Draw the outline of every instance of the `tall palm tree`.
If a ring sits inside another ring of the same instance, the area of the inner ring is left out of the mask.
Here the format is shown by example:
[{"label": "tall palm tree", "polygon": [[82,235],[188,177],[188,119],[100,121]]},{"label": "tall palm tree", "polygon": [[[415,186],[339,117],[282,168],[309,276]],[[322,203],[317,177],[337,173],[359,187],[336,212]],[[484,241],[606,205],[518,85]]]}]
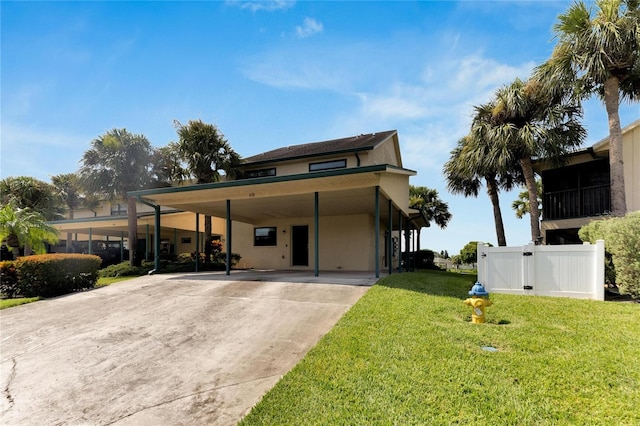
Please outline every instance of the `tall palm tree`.
[{"label": "tall palm tree", "polygon": [[[410,185],[409,192],[409,201],[410,207],[420,210],[430,224],[432,221],[442,229],[446,228],[452,216],[448,209],[448,204],[440,199],[437,190],[423,186],[416,186]],[[417,228],[417,250],[420,251],[420,236],[421,228]]]},{"label": "tall palm tree", "polygon": [[30,248],[39,253],[44,253],[46,250],[44,243],[56,243],[58,240],[58,234],[56,229],[48,224],[43,215],[30,208],[19,208],[10,203],[0,209],[0,240],[6,240],[7,246],[11,248],[15,259],[18,255],[20,247],[25,247],[25,256]]},{"label": "tall palm tree", "polygon": [[91,143],[91,148],[85,152],[81,161],[82,165],[79,172],[84,186],[89,192],[109,201],[123,201],[127,199],[128,207],[128,236],[131,265],[138,266],[141,260],[137,253],[137,218],[136,199],[127,197],[127,192],[146,188],[151,182],[151,156],[152,150],[150,142],[142,135],[129,133],[126,129],[113,129],[95,139]]},{"label": "tall palm tree", "polygon": [[[81,194],[82,189],[78,175],[74,173],[68,173],[66,174],[60,174],[52,176],[51,179],[53,185],[64,201],[68,209],[68,219],[74,219],[75,210],[81,206],[83,202],[83,198]],[[70,251],[72,244],[72,233],[68,231],[66,238],[66,245],[67,251]]]},{"label": "tall palm tree", "polygon": [[[488,154],[493,153],[491,147],[486,140],[474,140],[470,135],[462,138],[451,152],[451,157],[444,165],[443,170],[449,191],[462,194],[466,197],[472,196],[477,197],[484,178],[488,195],[493,207],[494,222],[496,230],[496,235],[499,246],[506,246],[506,238],[499,200],[499,193],[500,189],[510,190],[516,181],[520,181],[522,176],[510,155],[494,156]],[[496,151],[496,153],[505,154],[505,152]]]},{"label": "tall palm tree", "polygon": [[[222,171],[228,179],[236,176],[240,162],[240,156],[233,150],[224,136],[215,125],[205,123],[200,120],[190,120],[186,126],[177,121],[174,122],[179,139],[176,146],[187,166],[187,170],[195,180],[196,184],[218,182],[222,177]],[[211,258],[212,227],[211,216],[205,216],[204,224],[205,230],[205,261],[209,262]]]},{"label": "tall palm tree", "polygon": [[580,106],[562,91],[549,91],[536,80],[525,82],[517,78],[514,82],[498,89],[493,100],[476,108],[477,112],[471,131],[472,140],[487,140],[490,144],[489,158],[506,157],[519,163],[529,196],[530,206],[530,224],[532,241],[539,241],[540,235],[539,213],[537,201],[537,188],[532,163],[535,158],[547,158],[554,162],[561,163],[565,155],[580,145],[585,137],[585,131],[579,121],[582,112]]},{"label": "tall palm tree", "polygon": [[640,2],[636,0],[598,0],[595,12],[582,1],[575,1],[565,13],[559,16],[559,22],[553,27],[559,41],[549,60],[539,67],[536,72],[537,78],[551,87],[561,87],[568,84],[574,84],[578,96],[585,98],[595,93],[604,101],[609,123],[609,149],[611,201],[613,215],[625,215],[626,207],[621,128],[619,114],[619,105],[621,100],[636,101],[640,100]]}]

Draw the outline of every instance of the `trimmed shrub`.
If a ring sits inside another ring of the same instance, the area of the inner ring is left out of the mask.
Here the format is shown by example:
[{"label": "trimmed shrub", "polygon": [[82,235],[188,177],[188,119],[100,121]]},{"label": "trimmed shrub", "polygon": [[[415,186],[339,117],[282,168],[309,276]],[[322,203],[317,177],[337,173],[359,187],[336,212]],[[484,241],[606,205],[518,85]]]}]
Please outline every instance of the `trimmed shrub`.
[{"label": "trimmed shrub", "polygon": [[2,261],[0,264],[0,292],[4,297],[11,298],[15,297],[18,293],[19,288],[18,285],[18,277],[14,261]]},{"label": "trimmed shrub", "polygon": [[44,254],[20,258],[15,261],[15,266],[18,278],[18,294],[25,297],[50,297],[95,287],[102,258],[94,255],[72,254]]},{"label": "trimmed shrub", "polygon": [[613,271],[615,278],[615,283],[618,287],[621,294],[627,294],[636,299],[640,299],[640,212],[632,212],[623,217],[591,222],[580,229],[579,235],[582,240],[594,243],[598,239],[603,239],[605,243],[605,248],[612,260],[615,271],[610,266],[607,272],[609,276]]},{"label": "trimmed shrub", "polygon": [[135,276],[145,275],[153,268],[153,264],[150,267],[145,265],[143,261],[143,266],[135,267],[130,265],[129,261],[117,264],[108,266],[100,271],[100,276],[105,277]]}]

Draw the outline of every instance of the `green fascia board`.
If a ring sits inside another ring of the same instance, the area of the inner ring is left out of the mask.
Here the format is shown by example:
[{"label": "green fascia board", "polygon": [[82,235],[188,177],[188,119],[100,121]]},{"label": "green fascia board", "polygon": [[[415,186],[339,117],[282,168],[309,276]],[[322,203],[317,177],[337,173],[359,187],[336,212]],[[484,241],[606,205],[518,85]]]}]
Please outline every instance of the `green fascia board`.
[{"label": "green fascia board", "polygon": [[415,171],[388,164],[375,165],[352,168],[304,173],[300,174],[244,179],[185,186],[181,187],[158,188],[152,189],[132,191],[127,193],[127,197],[142,197],[163,194],[167,194],[219,188],[227,188],[277,183],[319,178],[351,175],[363,173],[382,172],[389,170],[393,170],[403,172],[410,175],[416,174]]}]

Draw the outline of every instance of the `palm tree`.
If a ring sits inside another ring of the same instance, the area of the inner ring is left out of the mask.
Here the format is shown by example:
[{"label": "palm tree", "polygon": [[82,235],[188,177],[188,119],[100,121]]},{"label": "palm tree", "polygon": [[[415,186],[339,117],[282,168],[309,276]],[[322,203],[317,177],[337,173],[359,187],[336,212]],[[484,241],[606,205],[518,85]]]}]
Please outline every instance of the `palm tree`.
[{"label": "palm tree", "polygon": [[131,265],[138,266],[141,260],[137,254],[137,218],[136,199],[132,197],[127,198],[127,192],[144,188],[151,184],[151,156],[152,150],[150,142],[143,135],[131,134],[125,129],[113,129],[93,140],[90,149],[85,152],[81,161],[82,163],[79,173],[84,187],[91,193],[109,201],[123,201],[127,199],[128,205],[128,236]]},{"label": "palm tree", "polygon": [[[528,192],[525,188],[525,191],[520,192],[517,199],[512,202],[512,208],[515,212],[517,219],[523,219],[524,215],[529,214],[530,209],[529,206],[529,199]],[[538,206],[539,212],[542,212],[542,184],[540,179],[536,179],[536,184],[538,196]]]},{"label": "palm tree", "polygon": [[6,240],[7,246],[11,248],[13,253],[14,258],[18,256],[20,247],[24,247],[25,256],[32,248],[37,253],[43,253],[47,251],[44,243],[56,243],[58,240],[58,234],[56,229],[48,224],[43,215],[30,208],[19,208],[10,203],[0,209],[0,240]]},{"label": "palm tree", "polygon": [[[75,210],[81,206],[83,202],[83,198],[81,194],[81,189],[80,180],[77,174],[73,173],[53,175],[51,179],[53,185],[64,201],[68,209],[68,219],[74,219]],[[72,233],[68,231],[66,238],[66,247],[67,251],[70,251],[72,243]]]},{"label": "palm tree", "polygon": [[498,89],[492,101],[476,108],[477,114],[472,127],[471,134],[473,140],[486,140],[490,145],[489,158],[508,158],[519,163],[529,196],[530,206],[530,224],[532,241],[539,241],[540,235],[539,212],[537,202],[537,191],[532,163],[535,158],[547,158],[554,162],[561,163],[565,155],[581,144],[585,136],[585,131],[577,119],[581,116],[581,108],[562,91],[550,91],[534,80],[527,82],[517,79],[510,84]]},{"label": "palm tree", "polygon": [[[240,156],[233,150],[224,136],[215,125],[205,123],[200,120],[190,120],[186,126],[177,121],[174,122],[179,138],[177,147],[183,159],[187,165],[187,170],[195,180],[196,184],[218,182],[222,177],[222,171],[228,179],[236,176],[240,162]],[[211,216],[205,216],[204,224],[205,228],[205,261],[209,262],[211,258],[212,227],[211,222]]]},{"label": "palm tree", "polygon": [[621,128],[619,114],[619,105],[621,100],[636,101],[640,98],[640,2],[636,0],[601,0],[596,2],[597,9],[594,13],[583,1],[577,1],[570,6],[566,13],[560,15],[554,28],[558,41],[550,59],[537,69],[536,77],[550,87],[561,87],[568,84],[573,84],[578,96],[585,98],[595,93],[604,101],[609,123],[609,149],[611,202],[614,215],[621,216],[625,214],[626,207]]},{"label": "palm tree", "polygon": [[[428,221],[428,223],[433,222],[442,229],[446,228],[452,216],[448,209],[448,204],[442,201],[439,197],[437,190],[422,186],[416,186],[410,185],[409,192],[409,203],[411,208],[419,209]],[[420,251],[420,236],[421,228],[417,228],[417,251]]]},{"label": "palm tree", "polygon": [[517,165],[509,155],[497,156],[490,156],[491,147],[486,140],[474,140],[470,135],[459,140],[457,146],[452,150],[450,159],[445,163],[443,170],[449,192],[462,194],[466,197],[472,196],[477,197],[484,178],[487,188],[487,192],[492,204],[497,241],[499,246],[506,246],[506,238],[499,200],[499,189],[510,190],[516,181],[522,180]]},{"label": "palm tree", "polygon": [[64,217],[65,207],[64,202],[52,185],[31,177],[20,176],[16,177],[8,177],[0,181],[0,204],[4,205],[11,203],[18,208],[29,208],[43,215],[46,220],[56,220]]}]

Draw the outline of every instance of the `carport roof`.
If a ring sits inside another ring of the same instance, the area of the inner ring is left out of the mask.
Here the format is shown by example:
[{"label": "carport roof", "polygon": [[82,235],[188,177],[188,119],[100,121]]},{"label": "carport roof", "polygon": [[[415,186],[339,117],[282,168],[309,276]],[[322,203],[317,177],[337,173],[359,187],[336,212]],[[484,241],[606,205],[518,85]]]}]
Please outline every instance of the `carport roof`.
[{"label": "carport roof", "polygon": [[417,173],[414,171],[386,164],[281,176],[246,179],[177,187],[143,190],[130,192],[128,195],[150,203],[217,217],[225,217],[227,212],[226,201],[232,201],[231,219],[249,223],[254,223],[267,218],[282,217],[301,217],[313,215],[313,199],[315,191],[321,195],[321,215],[332,215],[369,213],[373,210],[372,195],[375,187],[379,186],[383,196],[394,202],[396,209],[403,211],[405,216],[409,215],[407,200],[394,200],[392,195],[386,192],[381,176],[386,175],[409,177]]}]

